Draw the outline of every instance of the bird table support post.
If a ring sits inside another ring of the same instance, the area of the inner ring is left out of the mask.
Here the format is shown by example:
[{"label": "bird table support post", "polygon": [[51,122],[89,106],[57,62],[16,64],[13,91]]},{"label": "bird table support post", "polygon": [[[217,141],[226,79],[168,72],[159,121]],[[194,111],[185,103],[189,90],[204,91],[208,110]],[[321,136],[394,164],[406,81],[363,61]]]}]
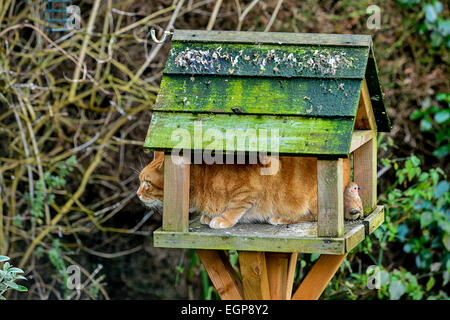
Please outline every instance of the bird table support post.
[{"label": "bird table support post", "polygon": [[266,261],[264,252],[242,251],[238,252],[239,257],[240,271],[241,271],[244,294],[244,298],[247,300],[269,300],[271,299]]},{"label": "bird table support post", "polygon": [[294,278],[298,253],[284,253],[266,252],[265,255],[269,284],[270,294],[272,300],[290,300],[291,298]]},{"label": "bird table support post", "polygon": [[373,131],[372,139],[353,152],[354,181],[361,187],[359,192],[363,205],[365,216],[376,208],[377,200],[377,147],[376,132]]},{"label": "bird table support post", "polygon": [[198,249],[197,253],[221,299],[224,300],[243,300],[244,295],[243,294],[242,285],[236,272],[233,268],[229,260],[224,251],[218,250],[204,250]]},{"label": "bird table support post", "polygon": [[321,295],[332,278],[348,254],[338,255],[325,255],[321,255],[310,271],[305,277],[297,290],[293,296],[291,300],[318,300]]},{"label": "bird table support post", "polygon": [[172,231],[185,232],[188,230],[189,220],[189,198],[190,176],[190,165],[188,164],[187,157],[174,156],[170,155],[164,155],[164,192],[163,215],[163,223],[162,228],[166,231]]},{"label": "bird table support post", "polygon": [[339,237],[343,235],[344,231],[343,192],[343,159],[338,159],[336,160],[318,160],[317,167],[318,200],[318,215],[317,232],[318,236],[329,237]]}]

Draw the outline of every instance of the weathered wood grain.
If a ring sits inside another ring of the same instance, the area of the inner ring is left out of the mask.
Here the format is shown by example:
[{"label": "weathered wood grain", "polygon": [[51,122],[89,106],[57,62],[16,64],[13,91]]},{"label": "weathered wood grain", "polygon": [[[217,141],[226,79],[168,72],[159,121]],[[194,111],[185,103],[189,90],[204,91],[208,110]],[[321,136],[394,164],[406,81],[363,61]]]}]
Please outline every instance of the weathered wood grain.
[{"label": "weathered wood grain", "polygon": [[342,186],[344,191],[347,185],[351,180],[351,161],[350,157],[348,158],[346,158],[342,159],[343,163],[343,182]]},{"label": "weathered wood grain", "polygon": [[343,235],[344,231],[343,193],[343,159],[333,160],[321,160],[319,159],[317,163],[318,202],[318,235],[325,237],[339,237]]},{"label": "weathered wood grain", "polygon": [[371,234],[383,223],[385,219],[384,210],[384,206],[377,206],[375,210],[366,217],[363,221],[363,223],[365,227],[366,236],[370,235]]},{"label": "weathered wood grain", "polygon": [[287,282],[285,289],[285,293],[284,296],[286,300],[290,300],[292,296],[293,292],[293,287],[294,281],[297,262],[298,257],[298,253],[294,252],[289,254],[291,255],[290,256],[288,264],[287,278],[286,282]]},{"label": "weathered wood grain", "polygon": [[314,265],[310,271],[303,280],[299,287],[293,296],[291,300],[317,300],[325,289],[329,282],[336,272],[344,260],[347,254],[340,255],[321,255]]},{"label": "weathered wood grain", "polygon": [[365,225],[359,223],[356,227],[352,228],[352,230],[346,234],[345,235],[344,237],[346,242],[346,252],[349,252],[365,239]]},{"label": "weathered wood grain", "polygon": [[297,257],[297,253],[275,253],[267,252],[265,255],[268,275],[271,298],[273,300],[285,300],[290,299],[292,293],[293,279],[294,281],[295,266]]},{"label": "weathered wood grain", "polygon": [[266,262],[266,261],[264,252],[238,251],[240,269],[241,273],[244,293],[244,298],[247,300],[271,300]]},{"label": "weathered wood grain", "polygon": [[208,75],[270,77],[282,77],[333,78],[364,79],[369,49],[364,47],[325,46],[319,45],[303,45],[289,46],[265,44],[253,45],[249,44],[223,43],[173,42],[171,50],[164,70],[164,74]]},{"label": "weathered wood grain", "polygon": [[375,118],[367,85],[366,79],[363,79],[361,87],[361,91],[358,106],[355,122],[355,129],[360,130],[372,130],[376,131],[377,129],[376,119]]},{"label": "weathered wood grain", "polygon": [[376,207],[377,195],[377,146],[376,133],[374,130],[372,139],[353,152],[354,181],[361,187],[359,194],[362,200],[365,214],[373,211]]},{"label": "weathered wood grain", "polygon": [[265,78],[221,77],[213,76],[165,75],[162,80],[159,93],[153,110],[187,112],[265,114],[272,115],[294,115],[310,117],[321,116],[327,117],[342,116],[355,117],[359,99],[359,93],[362,81],[347,79],[314,79],[296,78],[292,79],[276,78]]},{"label": "weathered wood grain", "polygon": [[322,253],[333,254],[341,254],[345,252],[345,240],[342,238],[325,238],[314,236],[311,238],[303,238],[294,236],[290,237],[264,236],[265,235],[255,236],[252,231],[246,236],[230,232],[229,235],[222,236],[218,234],[207,232],[171,232],[163,231],[161,228],[154,231],[154,247],[179,248],[212,249],[223,250],[240,250],[274,252]]},{"label": "weathered wood grain", "polygon": [[283,155],[302,155],[336,157],[347,157],[350,146],[353,122],[353,118],[310,118],[282,116],[233,115],[225,114],[202,114],[180,113],[154,112],[152,118],[150,126],[143,148],[149,150],[169,151],[175,148],[184,149],[211,150],[229,152],[266,152],[279,153]]},{"label": "weathered wood grain", "polygon": [[373,52],[373,48],[371,48],[367,64],[365,78],[366,79],[371,103],[375,117],[378,132],[389,132],[391,129],[391,122],[387,112],[384,97],[381,86],[379,78],[378,70]]},{"label": "weathered wood grain", "polygon": [[373,132],[370,130],[354,130],[352,136],[350,148],[350,153],[354,152],[355,150],[363,145],[373,138]]},{"label": "weathered wood grain", "polygon": [[244,298],[242,284],[235,270],[231,265],[227,256],[223,251],[215,250],[199,250],[198,248],[197,253],[209,276],[213,284],[222,300],[241,300]]},{"label": "weathered wood grain", "polygon": [[338,34],[299,33],[276,32],[264,33],[266,32],[238,31],[215,31],[193,30],[175,30],[171,41],[204,42],[213,43],[217,42],[236,43],[270,43],[278,45],[289,44],[301,44],[341,46],[371,46],[372,41],[370,35]]},{"label": "weathered wood grain", "polygon": [[[189,220],[189,197],[190,175],[190,169],[188,164],[175,164],[171,155],[164,155],[164,190],[163,213],[163,222],[162,229],[168,231],[176,231],[183,232],[188,230]],[[181,157],[177,160],[181,162]]]},{"label": "weathered wood grain", "polygon": [[[268,224],[253,224],[239,223],[230,228],[224,229],[211,229],[209,226],[200,224],[198,216],[190,222],[189,228],[188,232],[175,232],[165,231],[161,228],[154,231],[154,247],[181,248],[204,249],[231,250],[259,251],[272,252],[287,252],[331,254],[342,254],[346,252],[345,241],[345,236],[360,225],[366,225],[365,220],[349,221],[344,221],[344,236],[335,238],[331,237],[319,237],[317,233],[317,222],[307,222],[295,224],[275,226]],[[373,222],[380,221],[377,215],[384,215],[383,206],[378,206],[370,217],[371,225],[371,233],[381,224]]]}]

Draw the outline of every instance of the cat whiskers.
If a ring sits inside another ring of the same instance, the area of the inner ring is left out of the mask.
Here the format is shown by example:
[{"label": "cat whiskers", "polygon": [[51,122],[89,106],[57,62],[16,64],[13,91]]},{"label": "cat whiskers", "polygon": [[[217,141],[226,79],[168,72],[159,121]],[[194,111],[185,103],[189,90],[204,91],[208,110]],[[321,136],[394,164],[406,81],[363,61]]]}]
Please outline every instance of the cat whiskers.
[{"label": "cat whiskers", "polygon": [[160,214],[162,214],[163,204],[162,206],[162,201],[157,199],[155,199],[151,201],[147,201],[141,200],[144,205],[151,210]]},{"label": "cat whiskers", "polygon": [[136,173],[139,177],[140,171],[132,167],[128,167],[135,172],[136,172]]}]

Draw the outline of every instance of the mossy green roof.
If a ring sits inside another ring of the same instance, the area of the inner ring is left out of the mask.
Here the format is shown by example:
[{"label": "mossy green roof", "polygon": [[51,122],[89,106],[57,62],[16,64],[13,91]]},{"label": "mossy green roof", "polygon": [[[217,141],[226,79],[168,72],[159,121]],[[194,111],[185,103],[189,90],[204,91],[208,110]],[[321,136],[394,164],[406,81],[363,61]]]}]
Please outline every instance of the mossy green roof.
[{"label": "mossy green roof", "polygon": [[[170,135],[174,128],[194,129],[194,121],[204,123],[206,127],[225,130],[229,128],[247,130],[253,128],[276,128],[281,132],[279,153],[288,155],[343,156],[348,154],[363,79],[366,78],[376,121],[378,131],[390,131],[390,123],[385,107],[372,50],[371,36],[362,35],[344,35],[244,32],[217,31],[213,32],[201,31],[175,30],[152,120],[144,147],[153,150],[170,150],[176,145]],[[203,143],[199,148],[208,150],[208,144]],[[288,123],[295,124],[294,129],[288,129]],[[233,151],[252,151],[247,144],[244,150]],[[224,143],[222,150],[228,151]],[[195,148],[188,143],[190,149]]]}]

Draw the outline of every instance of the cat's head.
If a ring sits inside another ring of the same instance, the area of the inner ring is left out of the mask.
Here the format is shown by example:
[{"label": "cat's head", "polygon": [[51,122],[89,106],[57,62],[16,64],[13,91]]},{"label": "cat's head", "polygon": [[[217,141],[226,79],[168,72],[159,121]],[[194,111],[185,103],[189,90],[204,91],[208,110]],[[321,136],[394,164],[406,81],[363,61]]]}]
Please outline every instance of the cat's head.
[{"label": "cat's head", "polygon": [[148,207],[153,208],[157,208],[162,206],[162,203],[164,191],[164,171],[163,167],[164,159],[164,152],[154,152],[154,157],[153,161],[148,164],[141,172],[139,176],[140,184],[139,188],[137,191],[137,195],[142,202]]}]

